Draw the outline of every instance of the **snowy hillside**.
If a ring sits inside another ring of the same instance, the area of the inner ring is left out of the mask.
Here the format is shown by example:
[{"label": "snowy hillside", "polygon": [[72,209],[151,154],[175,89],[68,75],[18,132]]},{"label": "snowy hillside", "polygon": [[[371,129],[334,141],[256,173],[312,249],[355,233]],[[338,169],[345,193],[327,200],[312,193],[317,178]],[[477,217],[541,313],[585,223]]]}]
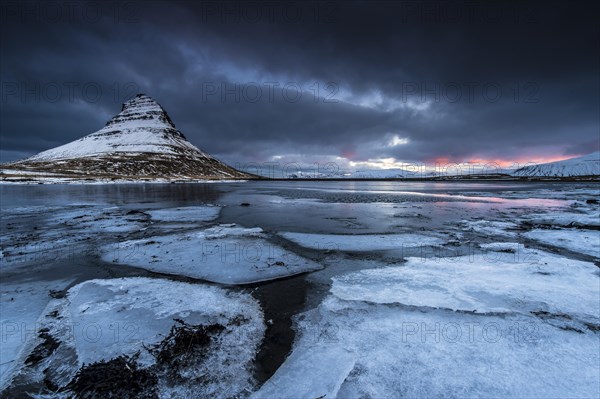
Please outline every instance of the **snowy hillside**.
[{"label": "snowy hillside", "polygon": [[513,176],[556,177],[585,176],[600,176],[600,152],[595,152],[590,154],[583,156],[555,162],[529,166],[518,169],[513,172]]},{"label": "snowy hillside", "polygon": [[154,99],[139,93],[136,97],[124,103],[121,112],[115,116],[101,129],[80,139],[40,153],[27,159],[9,164],[3,165],[3,179],[12,173],[16,175],[45,173],[53,177],[83,176],[97,178],[187,178],[198,179],[245,178],[249,176],[222,163],[191,144],[175,126],[164,109]]}]

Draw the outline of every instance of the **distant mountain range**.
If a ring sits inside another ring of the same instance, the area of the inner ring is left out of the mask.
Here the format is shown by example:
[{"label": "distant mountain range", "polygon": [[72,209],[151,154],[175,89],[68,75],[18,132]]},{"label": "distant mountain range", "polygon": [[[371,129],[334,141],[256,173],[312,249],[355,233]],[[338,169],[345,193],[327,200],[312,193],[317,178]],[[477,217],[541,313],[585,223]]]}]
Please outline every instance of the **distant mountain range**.
[{"label": "distant mountain range", "polygon": [[447,169],[442,166],[430,170],[423,165],[417,165],[410,169],[397,168],[393,169],[377,169],[349,170],[330,172],[319,172],[309,169],[282,173],[280,177],[304,179],[309,178],[326,179],[324,178],[343,179],[432,179],[475,178],[495,177],[500,178],[568,178],[589,177],[600,178],[600,151],[594,153],[561,161],[532,165],[516,169],[489,169],[478,174],[472,171],[467,164],[462,165],[458,164],[449,165]]},{"label": "distant mountain range", "polygon": [[24,180],[28,178],[65,179],[165,179],[169,180],[220,179],[245,179],[255,177],[237,170],[223,163],[192,145],[175,126],[165,110],[153,98],[139,93],[136,97],[124,103],[121,112],[115,116],[100,130],[72,142],[40,153],[24,160],[2,165],[2,180]]}]

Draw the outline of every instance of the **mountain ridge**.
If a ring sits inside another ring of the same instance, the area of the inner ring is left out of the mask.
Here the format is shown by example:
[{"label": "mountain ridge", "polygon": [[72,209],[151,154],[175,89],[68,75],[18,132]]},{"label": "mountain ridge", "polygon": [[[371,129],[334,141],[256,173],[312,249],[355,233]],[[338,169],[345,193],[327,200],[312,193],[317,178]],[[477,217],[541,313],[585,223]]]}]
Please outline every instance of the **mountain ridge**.
[{"label": "mountain ridge", "polygon": [[596,176],[600,175],[600,150],[589,154],[560,161],[553,162],[528,166],[517,169],[512,173],[513,176],[524,177],[565,177],[588,176]]},{"label": "mountain ridge", "polygon": [[31,172],[68,177],[123,179],[210,179],[253,179],[253,175],[239,171],[223,163],[195,146],[187,140],[184,134],[177,129],[168,114],[160,104],[146,94],[139,94],[123,104],[121,111],[110,119],[103,128],[74,141],[41,152],[26,159],[2,165],[4,175],[10,174],[11,170],[22,175]]}]

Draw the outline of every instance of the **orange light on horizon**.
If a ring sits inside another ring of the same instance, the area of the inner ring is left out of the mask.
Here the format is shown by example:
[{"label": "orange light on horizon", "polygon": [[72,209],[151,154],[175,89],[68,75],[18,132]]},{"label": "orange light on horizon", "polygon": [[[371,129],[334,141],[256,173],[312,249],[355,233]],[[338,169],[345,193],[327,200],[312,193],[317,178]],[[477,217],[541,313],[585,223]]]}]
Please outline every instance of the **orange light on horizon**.
[{"label": "orange light on horizon", "polygon": [[485,165],[495,165],[503,168],[508,167],[524,166],[528,164],[537,164],[561,161],[575,157],[580,155],[563,156],[565,155],[555,155],[553,156],[539,156],[533,157],[521,156],[513,159],[489,158],[478,157],[464,160],[454,159],[442,156],[433,159],[427,163],[435,165],[464,164],[462,163]]}]

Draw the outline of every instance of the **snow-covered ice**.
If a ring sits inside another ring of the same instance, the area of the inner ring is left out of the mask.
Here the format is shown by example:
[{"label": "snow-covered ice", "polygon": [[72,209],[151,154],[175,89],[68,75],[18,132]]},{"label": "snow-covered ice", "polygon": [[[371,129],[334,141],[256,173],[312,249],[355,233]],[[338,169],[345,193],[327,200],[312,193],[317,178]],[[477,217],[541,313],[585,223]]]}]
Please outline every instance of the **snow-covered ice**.
[{"label": "snow-covered ice", "polygon": [[125,233],[137,231],[143,228],[145,219],[144,215],[140,213],[127,214],[128,211],[118,207],[98,207],[89,206],[85,207],[68,207],[50,216],[48,222],[54,225],[59,225],[70,228],[70,230],[75,229],[89,233]]},{"label": "snow-covered ice", "polygon": [[106,261],[134,266],[161,273],[178,275],[227,284],[243,284],[269,280],[320,269],[322,266],[310,260],[300,256],[268,241],[267,236],[260,228],[244,228],[233,225],[220,225],[203,230],[163,236],[156,236],[148,239],[127,241],[115,244],[110,244],[102,248],[102,258]]}]

